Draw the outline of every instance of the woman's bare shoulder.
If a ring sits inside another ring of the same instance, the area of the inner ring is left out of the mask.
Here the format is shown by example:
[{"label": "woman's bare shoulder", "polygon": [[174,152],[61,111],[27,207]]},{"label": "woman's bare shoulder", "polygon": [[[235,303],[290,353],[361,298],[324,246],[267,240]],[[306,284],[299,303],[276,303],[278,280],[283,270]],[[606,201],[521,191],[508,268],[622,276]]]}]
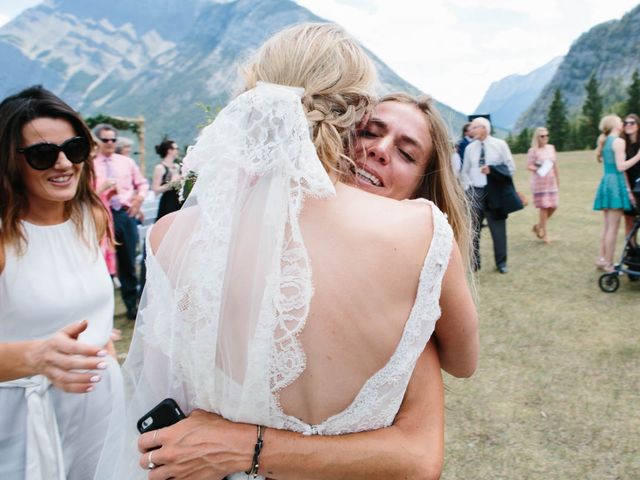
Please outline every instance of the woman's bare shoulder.
[{"label": "woman's bare shoulder", "polygon": [[149,240],[152,252],[155,255],[170,229],[175,223],[179,221],[183,231],[180,232],[183,240],[188,233],[192,231],[199,218],[200,209],[196,204],[179,210],[166,215],[156,222],[151,228],[149,234]]},{"label": "woman's bare shoulder", "polygon": [[415,262],[416,256],[425,257],[433,233],[432,204],[424,199],[408,200],[400,201],[379,196],[367,194],[357,207],[362,213],[358,212],[358,217],[370,220],[360,223],[368,239],[376,239],[395,251],[408,261]]},{"label": "woman's bare shoulder", "polygon": [[152,226],[149,233],[149,240],[151,248],[152,253],[156,254],[161,243],[169,229],[173,223],[175,219],[177,212],[172,212],[172,213],[165,215]]}]

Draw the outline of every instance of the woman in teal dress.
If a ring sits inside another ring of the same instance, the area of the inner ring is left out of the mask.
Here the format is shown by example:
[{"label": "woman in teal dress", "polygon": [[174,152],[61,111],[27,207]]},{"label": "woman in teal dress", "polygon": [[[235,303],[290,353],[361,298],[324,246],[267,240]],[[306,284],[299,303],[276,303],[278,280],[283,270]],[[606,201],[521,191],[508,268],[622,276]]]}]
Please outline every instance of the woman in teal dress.
[{"label": "woman in teal dress", "polygon": [[616,115],[606,115],[600,122],[599,128],[602,133],[599,137],[596,152],[598,161],[604,163],[604,173],[596,194],[593,209],[604,211],[604,228],[600,243],[599,256],[596,263],[599,268],[605,271],[610,272],[614,270],[613,259],[619,225],[624,211],[632,208],[633,198],[624,172],[640,160],[640,153],[625,161],[625,142],[620,136],[623,126],[622,120]]}]

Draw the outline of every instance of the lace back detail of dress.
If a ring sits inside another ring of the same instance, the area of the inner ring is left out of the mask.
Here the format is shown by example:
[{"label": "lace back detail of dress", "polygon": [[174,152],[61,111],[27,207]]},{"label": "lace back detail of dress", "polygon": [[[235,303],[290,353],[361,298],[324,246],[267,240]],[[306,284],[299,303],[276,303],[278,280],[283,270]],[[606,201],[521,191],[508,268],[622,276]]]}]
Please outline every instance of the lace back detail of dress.
[{"label": "lace back detail of dress", "polygon": [[185,163],[198,173],[198,180],[183,208],[175,217],[154,258],[149,260],[150,274],[164,278],[149,278],[147,285],[148,304],[142,312],[144,341],[159,347],[168,360],[173,390],[185,391],[186,409],[200,408],[221,413],[228,418],[274,426],[270,413],[274,396],[298,377],[305,367],[305,355],[296,338],[304,326],[312,294],[310,266],[298,219],[305,196],[327,197],[335,194],[335,190],[315,151],[297,89],[261,84],[232,101],[203,132],[197,143],[188,153]]},{"label": "lace back detail of dress", "polygon": [[317,425],[309,425],[294,417],[285,415],[284,428],[307,434],[329,434],[333,435],[378,429],[391,425],[398,411],[417,360],[430,338],[441,313],[439,302],[442,280],[448,265],[453,243],[453,232],[444,214],[429,201],[431,207],[434,229],[432,241],[421,271],[416,299],[397,348],[385,366],[369,378],[348,408]]}]

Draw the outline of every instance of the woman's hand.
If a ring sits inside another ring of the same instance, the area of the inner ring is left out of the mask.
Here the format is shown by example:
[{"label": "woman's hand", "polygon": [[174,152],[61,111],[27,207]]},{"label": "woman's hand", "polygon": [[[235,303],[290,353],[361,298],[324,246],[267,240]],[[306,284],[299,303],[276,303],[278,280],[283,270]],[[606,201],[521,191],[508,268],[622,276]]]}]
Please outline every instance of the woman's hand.
[{"label": "woman's hand", "polygon": [[177,480],[198,480],[221,479],[229,474],[250,469],[256,440],[256,427],[248,424],[234,424],[213,413],[195,410],[185,419],[169,427],[145,433],[138,438],[138,449],[142,454],[139,462],[140,468],[147,469],[151,461],[156,466],[149,471],[148,480],[157,480],[171,478]]},{"label": "woman's hand", "polygon": [[46,340],[39,340],[32,343],[32,350],[27,357],[30,361],[31,370],[36,374],[41,374],[47,377],[55,387],[70,393],[84,393],[93,390],[93,385],[101,379],[100,375],[95,372],[82,373],[81,371],[92,370],[102,370],[108,368],[104,357],[108,354],[102,347],[94,346],[80,342],[76,339],[88,327],[88,322],[84,320],[65,327]]}]

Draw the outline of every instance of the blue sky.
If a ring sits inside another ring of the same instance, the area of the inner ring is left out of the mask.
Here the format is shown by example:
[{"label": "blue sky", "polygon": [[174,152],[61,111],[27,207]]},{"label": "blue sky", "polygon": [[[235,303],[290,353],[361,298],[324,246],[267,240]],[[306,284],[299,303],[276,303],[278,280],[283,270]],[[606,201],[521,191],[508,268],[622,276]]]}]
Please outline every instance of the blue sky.
[{"label": "blue sky", "polygon": [[[297,0],[298,4],[327,19],[339,23],[399,74],[417,87],[441,101],[465,113],[472,113],[491,83],[511,74],[524,74],[546,63],[556,56],[566,54],[571,44],[579,35],[593,26],[604,21],[618,18],[638,4],[638,0],[538,0],[534,2],[527,0],[430,0],[422,2],[415,0]],[[41,0],[0,0],[0,26],[25,9],[38,4]]]}]

